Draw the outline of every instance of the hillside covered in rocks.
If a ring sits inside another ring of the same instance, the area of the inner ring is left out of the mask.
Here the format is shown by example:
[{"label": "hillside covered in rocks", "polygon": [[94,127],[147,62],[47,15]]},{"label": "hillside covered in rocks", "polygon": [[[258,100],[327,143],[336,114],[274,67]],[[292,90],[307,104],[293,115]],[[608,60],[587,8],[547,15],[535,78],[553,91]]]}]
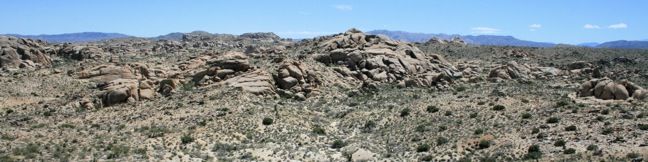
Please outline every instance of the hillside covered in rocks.
[{"label": "hillside covered in rocks", "polygon": [[598,49],[579,47],[542,48],[482,46],[468,45],[458,38],[448,41],[433,39],[424,43],[404,43],[379,35],[366,34],[354,28],[342,33],[298,41],[281,38],[273,33],[248,33],[240,35],[211,34],[204,32],[185,33],[152,39],[130,37],[96,42],[58,44],[0,35],[0,146],[0,161],[90,161],[95,160],[134,161],[286,161],[461,161],[508,161],[531,160],[550,161],[597,160],[628,161],[648,158],[648,60],[648,50],[612,49]]}]

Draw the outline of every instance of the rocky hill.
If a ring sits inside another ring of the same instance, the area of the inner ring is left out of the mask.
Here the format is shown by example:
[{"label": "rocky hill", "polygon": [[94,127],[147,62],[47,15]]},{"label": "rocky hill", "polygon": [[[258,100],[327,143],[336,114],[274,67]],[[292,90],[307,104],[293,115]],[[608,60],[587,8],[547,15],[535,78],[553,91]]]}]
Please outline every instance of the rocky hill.
[{"label": "rocky hill", "polygon": [[281,38],[272,33],[250,33],[239,35],[212,34],[204,32],[172,34],[159,39],[130,38],[81,43],[53,44],[46,41],[0,36],[0,142],[0,161],[332,161],[637,161],[648,157],[648,89],[648,61],[645,50],[612,49],[565,46],[550,48],[499,46],[469,46],[461,39],[434,39],[421,43],[409,43],[350,29],[346,32],[296,42]]}]

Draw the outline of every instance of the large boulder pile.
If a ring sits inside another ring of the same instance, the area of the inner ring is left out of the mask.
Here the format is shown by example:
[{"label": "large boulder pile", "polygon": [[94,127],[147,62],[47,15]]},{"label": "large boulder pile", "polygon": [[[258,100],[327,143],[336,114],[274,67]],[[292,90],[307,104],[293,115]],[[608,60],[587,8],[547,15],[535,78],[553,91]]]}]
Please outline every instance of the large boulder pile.
[{"label": "large boulder pile", "polygon": [[562,71],[559,69],[551,67],[535,67],[525,64],[519,64],[515,61],[511,61],[504,65],[495,68],[491,70],[488,77],[492,80],[499,81],[499,80],[522,79],[545,79],[562,74]]},{"label": "large boulder pile", "polygon": [[206,85],[224,80],[238,73],[238,74],[243,73],[247,71],[252,68],[248,60],[247,56],[240,52],[228,52],[223,55],[214,58],[210,58],[205,62],[209,67],[205,70],[194,74],[193,79],[194,83],[201,85]]},{"label": "large boulder pile", "polygon": [[634,83],[624,80],[619,82],[615,82],[608,78],[603,78],[599,79],[593,79],[586,82],[581,85],[577,95],[580,97],[586,97],[593,96],[596,98],[606,100],[625,100],[631,97],[640,100],[644,100],[648,99],[648,91],[639,86]]},{"label": "large boulder pile", "polygon": [[36,40],[19,38],[7,36],[0,36],[0,68],[31,68],[48,67],[52,65],[52,61],[49,55],[53,52],[48,46],[47,48],[47,43],[40,40]]},{"label": "large boulder pile", "polygon": [[150,71],[146,65],[137,63],[133,63],[135,64],[121,65],[107,64],[84,70],[77,73],[78,79],[86,79],[97,83],[97,87],[102,91],[98,95],[104,106],[108,106],[120,103],[131,102],[138,101],[142,99],[153,99],[156,95],[154,86],[157,82],[153,79],[157,79],[155,74]]},{"label": "large boulder pile", "polygon": [[249,92],[255,94],[267,94],[274,93],[274,86],[273,77],[266,71],[259,69],[254,69],[249,62],[247,56],[240,52],[230,51],[220,56],[216,56],[207,60],[208,69],[197,73],[193,75],[193,81],[196,85],[203,86],[214,84],[223,85],[240,89],[245,92]]},{"label": "large boulder pile", "polygon": [[287,95],[294,94],[295,96],[299,96],[299,98],[311,96],[317,94],[317,87],[320,83],[318,77],[314,75],[314,73],[299,62],[295,61],[289,61],[287,60],[282,63],[277,71],[277,75],[275,77],[276,82],[280,92]]},{"label": "large boulder pile", "polygon": [[367,35],[356,29],[351,29],[344,33],[332,36],[318,38],[314,40],[315,44],[322,54],[317,55],[315,59],[320,62],[327,64],[332,64],[345,65],[341,68],[336,68],[337,71],[344,76],[349,76],[365,82],[394,82],[403,83],[408,82],[412,86],[441,86],[445,85],[454,77],[459,77],[461,74],[448,62],[441,55],[433,54],[425,54],[416,47],[411,44],[395,41],[383,36]]},{"label": "large boulder pile", "polygon": [[58,55],[62,57],[77,60],[86,60],[84,59],[98,60],[107,55],[102,49],[96,46],[89,46],[75,45],[67,43],[61,46],[58,51]]},{"label": "large boulder pile", "polygon": [[110,106],[115,104],[129,102],[133,102],[138,101],[142,99],[153,99],[155,95],[155,92],[151,81],[139,81],[135,79],[118,79],[98,84],[98,88],[104,91],[100,95],[104,106]]}]

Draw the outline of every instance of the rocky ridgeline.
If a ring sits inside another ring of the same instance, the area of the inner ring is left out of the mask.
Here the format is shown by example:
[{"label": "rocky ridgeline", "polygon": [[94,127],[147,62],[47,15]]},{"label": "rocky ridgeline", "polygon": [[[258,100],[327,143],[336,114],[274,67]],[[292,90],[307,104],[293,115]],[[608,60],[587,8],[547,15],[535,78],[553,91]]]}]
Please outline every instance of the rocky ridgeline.
[{"label": "rocky ridgeline", "polygon": [[400,85],[407,86],[436,87],[444,88],[453,81],[453,78],[461,77],[461,73],[450,63],[444,59],[441,55],[435,54],[425,54],[412,44],[395,41],[383,36],[371,35],[367,35],[356,29],[351,29],[344,33],[336,35],[314,39],[311,43],[321,54],[314,57],[318,61],[330,65],[344,65],[341,67],[335,67],[335,70],[343,76],[357,79],[366,83],[396,83]]}]

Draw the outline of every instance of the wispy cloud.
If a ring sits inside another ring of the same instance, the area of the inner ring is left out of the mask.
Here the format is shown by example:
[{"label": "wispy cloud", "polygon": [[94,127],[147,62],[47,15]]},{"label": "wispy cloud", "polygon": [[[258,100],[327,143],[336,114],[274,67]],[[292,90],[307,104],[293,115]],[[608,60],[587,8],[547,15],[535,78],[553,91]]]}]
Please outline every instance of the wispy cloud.
[{"label": "wispy cloud", "polygon": [[500,30],[495,28],[487,27],[475,27],[471,29],[472,31],[472,33],[481,34],[494,34],[499,32]]},{"label": "wispy cloud", "polygon": [[543,27],[542,26],[541,24],[532,24],[530,25],[529,26],[529,30],[531,31],[535,31]]},{"label": "wispy cloud", "polygon": [[350,5],[335,5],[334,8],[341,11],[349,11],[353,10],[353,7]]},{"label": "wispy cloud", "polygon": [[619,23],[617,24],[613,24],[608,26],[608,28],[613,29],[624,29],[628,27],[628,25],[624,23]]},{"label": "wispy cloud", "polygon": [[596,25],[589,24],[585,24],[583,27],[583,28],[588,29],[600,29],[600,26]]}]

